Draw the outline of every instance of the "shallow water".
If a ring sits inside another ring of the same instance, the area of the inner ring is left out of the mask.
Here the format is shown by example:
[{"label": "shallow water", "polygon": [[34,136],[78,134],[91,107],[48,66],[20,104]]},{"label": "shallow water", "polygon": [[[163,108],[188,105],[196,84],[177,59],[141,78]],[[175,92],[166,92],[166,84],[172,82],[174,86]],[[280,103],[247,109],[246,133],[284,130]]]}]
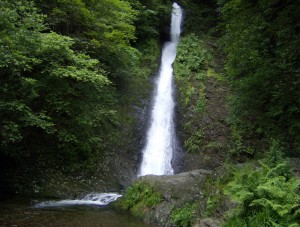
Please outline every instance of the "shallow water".
[{"label": "shallow water", "polygon": [[12,200],[0,201],[0,226],[83,226],[118,227],[153,227],[156,225],[148,225],[133,217],[126,213],[120,212],[112,209],[107,206],[81,205],[62,207],[34,208],[34,204],[31,200],[17,199],[10,199]]}]

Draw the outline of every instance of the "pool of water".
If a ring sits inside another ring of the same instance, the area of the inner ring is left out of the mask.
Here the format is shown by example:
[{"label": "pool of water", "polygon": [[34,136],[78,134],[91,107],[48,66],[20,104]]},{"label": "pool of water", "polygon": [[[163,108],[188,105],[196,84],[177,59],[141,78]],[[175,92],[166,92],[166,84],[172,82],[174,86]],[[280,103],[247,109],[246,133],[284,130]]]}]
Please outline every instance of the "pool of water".
[{"label": "pool of water", "polygon": [[0,201],[0,226],[73,226],[83,226],[116,227],[154,227],[155,225],[146,224],[126,213],[114,210],[108,206],[85,205],[81,205],[61,207],[55,207],[37,208],[33,206],[37,201],[22,199],[12,199],[8,200]]}]

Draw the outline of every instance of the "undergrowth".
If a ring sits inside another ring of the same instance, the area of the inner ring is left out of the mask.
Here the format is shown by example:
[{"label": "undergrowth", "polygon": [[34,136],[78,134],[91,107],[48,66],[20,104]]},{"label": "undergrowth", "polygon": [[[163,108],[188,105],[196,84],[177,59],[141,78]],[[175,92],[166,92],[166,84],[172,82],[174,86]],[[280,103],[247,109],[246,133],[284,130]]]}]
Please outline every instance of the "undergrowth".
[{"label": "undergrowth", "polygon": [[206,94],[205,85],[207,78],[207,66],[211,59],[211,53],[204,47],[204,43],[196,34],[189,34],[181,39],[177,49],[177,55],[174,67],[176,82],[178,84],[179,92],[178,90],[180,107],[185,122],[183,126],[184,130],[187,134],[184,143],[185,149],[189,152],[194,154],[202,144],[203,138],[203,131],[198,125],[198,120],[204,111],[206,103],[205,92]]},{"label": "undergrowth", "polygon": [[276,143],[271,148],[267,158],[264,160],[259,162],[259,165],[249,164],[241,168],[236,169],[233,180],[226,186],[225,193],[231,197],[237,204],[237,207],[233,210],[224,226],[226,227],[241,226],[275,226],[273,227],[282,226],[299,226],[300,210],[300,197],[299,193],[300,185],[300,181],[293,176],[287,163],[281,157],[280,152]]}]

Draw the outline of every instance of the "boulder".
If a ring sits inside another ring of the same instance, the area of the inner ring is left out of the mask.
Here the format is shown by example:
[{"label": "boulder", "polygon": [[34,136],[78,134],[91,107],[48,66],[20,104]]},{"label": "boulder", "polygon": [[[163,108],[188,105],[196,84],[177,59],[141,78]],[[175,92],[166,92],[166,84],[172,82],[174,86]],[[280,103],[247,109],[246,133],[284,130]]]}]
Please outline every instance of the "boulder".
[{"label": "boulder", "polygon": [[[180,207],[187,203],[192,203],[198,200],[201,204],[201,199],[205,200],[205,199],[202,193],[206,178],[212,173],[206,170],[200,169],[173,175],[165,175],[161,176],[151,175],[143,176],[138,179],[137,182],[144,183],[150,186],[163,195],[163,201],[147,210],[143,215],[143,221],[147,223],[155,223],[164,226],[172,226],[171,219],[171,213],[174,208]],[[205,201],[202,203],[205,204]]]},{"label": "boulder", "polygon": [[157,190],[163,193],[165,201],[169,202],[172,200],[176,200],[177,203],[192,201],[196,198],[200,196],[200,190],[203,185],[206,178],[211,172],[206,170],[200,169],[173,175],[165,175],[161,176],[151,175],[144,176],[138,179],[138,180],[146,183],[152,186]]}]

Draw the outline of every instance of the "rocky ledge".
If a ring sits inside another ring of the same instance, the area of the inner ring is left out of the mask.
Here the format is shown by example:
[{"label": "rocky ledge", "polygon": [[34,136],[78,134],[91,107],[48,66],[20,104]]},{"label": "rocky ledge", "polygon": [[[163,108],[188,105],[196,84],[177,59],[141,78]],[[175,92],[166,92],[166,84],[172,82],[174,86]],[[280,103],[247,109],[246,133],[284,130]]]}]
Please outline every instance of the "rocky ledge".
[{"label": "rocky ledge", "polygon": [[[192,215],[195,217],[201,217],[200,213],[204,213],[206,208],[207,198],[205,191],[207,186],[206,182],[217,173],[206,170],[198,169],[174,175],[162,175],[164,176],[149,175],[141,177],[134,182],[132,187],[130,187],[122,198],[116,202],[115,206],[130,211],[135,216],[139,216],[145,223],[154,223],[160,226],[181,226],[182,222],[176,225],[176,220],[181,219],[185,220],[185,216]],[[200,219],[194,219],[190,222],[185,226],[195,225],[193,226],[219,226],[220,221],[212,219],[204,222]],[[212,223],[212,225],[207,225],[207,223]]]}]

